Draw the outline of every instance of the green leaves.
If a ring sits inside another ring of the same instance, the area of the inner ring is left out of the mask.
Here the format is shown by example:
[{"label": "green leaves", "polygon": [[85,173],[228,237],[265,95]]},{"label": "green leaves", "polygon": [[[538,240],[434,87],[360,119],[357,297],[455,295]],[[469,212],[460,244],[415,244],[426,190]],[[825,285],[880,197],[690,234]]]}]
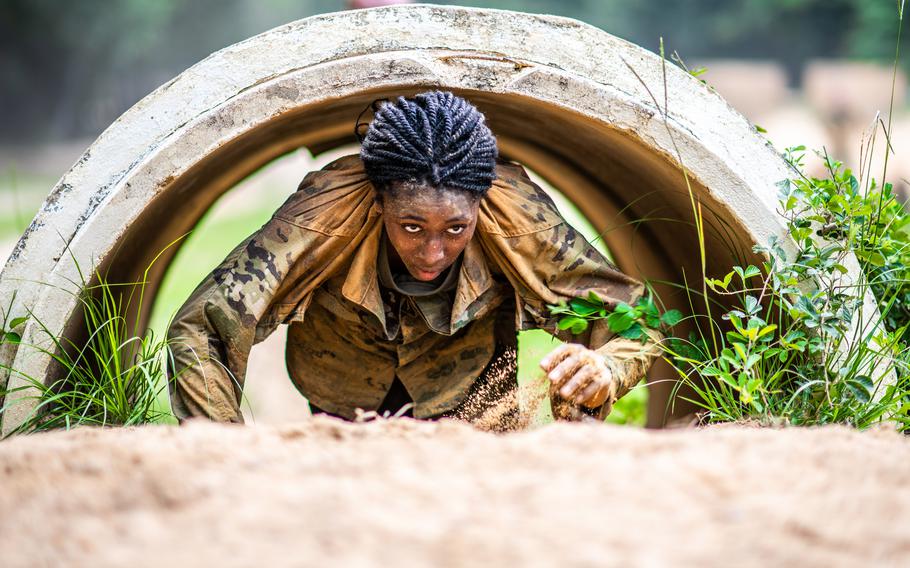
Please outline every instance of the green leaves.
[{"label": "green leaves", "polygon": [[586,330],[588,326],[588,321],[582,317],[573,315],[569,315],[560,319],[558,323],[558,329],[563,330],[569,330],[574,334],[579,334]]},{"label": "green leaves", "polygon": [[683,320],[683,314],[679,310],[673,309],[666,312],[661,316],[660,320],[665,326],[670,327],[674,327]]},{"label": "green leaves", "polygon": [[735,272],[731,271],[722,279],[706,279],[706,283],[713,291],[717,292],[719,289],[725,292],[727,291]]},{"label": "green leaves", "polygon": [[631,339],[636,339],[640,340],[644,342],[648,337],[641,323],[637,322],[632,324],[629,328],[618,333],[618,335],[624,338]]},{"label": "green leaves", "polygon": [[620,303],[615,309],[607,318],[607,322],[610,330],[616,333],[624,332],[632,327],[640,316],[632,307],[624,303]]},{"label": "green leaves", "polygon": [[583,300],[575,299],[571,300],[569,305],[573,311],[583,317],[586,317],[598,314],[603,311],[602,307],[595,305]]},{"label": "green leaves", "polygon": [[[910,328],[910,219],[887,185],[878,188],[872,179],[866,184],[840,163],[821,153],[829,175],[822,179],[799,174],[777,183],[780,213],[793,241],[787,245],[775,239],[753,249],[767,257],[761,266],[734,266],[722,277],[706,278],[705,284],[724,307],[710,319],[695,319],[702,339],[699,349],[683,349],[684,341],[671,341],[674,365],[697,395],[695,400],[708,411],[708,421],[755,419],[765,423],[823,424],[833,421],[866,426],[910,403],[910,354],[903,332]],[[878,299],[884,324],[869,323],[860,333],[850,326],[870,288]],[[784,155],[797,170],[802,170],[804,146],[789,149]],[[880,368],[898,370],[898,384],[885,388],[878,373]],[[858,279],[847,270],[854,254],[864,274]],[[901,419],[910,430],[910,405]]]},{"label": "green leaves", "polygon": [[634,306],[620,301],[611,311],[602,299],[591,291],[586,298],[574,298],[566,302],[548,306],[551,314],[563,316],[558,320],[557,326],[559,330],[568,330],[575,335],[584,332],[591,321],[605,319],[610,330],[621,337],[645,341],[648,337],[647,329],[667,331],[684,319],[680,310],[670,310],[661,314],[650,293],[638,299]]},{"label": "green leaves", "polygon": [[713,279],[707,278],[706,283],[713,291],[718,292],[722,291],[727,292],[735,274],[740,277],[740,283],[745,287],[748,281],[752,278],[761,276],[761,271],[757,266],[749,265],[746,267],[734,266],[732,271],[727,274],[721,279]]},{"label": "green leaves", "polygon": [[748,265],[745,269],[736,265],[733,270],[739,275],[741,280],[744,285],[746,284],[748,279],[761,275],[761,271],[756,267],[752,265]]},{"label": "green leaves", "polygon": [[[4,343],[17,344],[21,343],[22,338],[20,333],[11,331],[24,323],[29,319],[27,315],[23,317],[17,317],[12,319],[7,323],[0,324],[0,346]],[[0,309],[0,315],[4,315]]]},{"label": "green leaves", "polygon": [[866,375],[858,375],[848,378],[844,381],[849,393],[858,401],[864,404],[870,402],[874,389],[874,384],[871,378]]},{"label": "green leaves", "polygon": [[570,330],[572,334],[580,334],[587,329],[589,321],[606,317],[607,311],[603,302],[595,292],[591,291],[586,298],[573,298],[567,303],[563,301],[556,305],[548,306],[551,314],[564,316],[559,319],[557,326],[559,330]]}]

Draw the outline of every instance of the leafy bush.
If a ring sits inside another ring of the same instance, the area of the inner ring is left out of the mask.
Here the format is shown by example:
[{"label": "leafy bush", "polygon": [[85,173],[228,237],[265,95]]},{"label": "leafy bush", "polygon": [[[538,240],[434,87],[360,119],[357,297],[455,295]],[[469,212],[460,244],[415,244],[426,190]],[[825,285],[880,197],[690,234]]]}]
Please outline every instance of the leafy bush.
[{"label": "leafy bush", "polygon": [[[696,328],[687,339],[669,337],[662,346],[681,378],[673,394],[678,395],[680,385],[690,385],[696,396],[690,400],[703,408],[705,422],[755,420],[762,423],[821,424],[839,422],[865,427],[887,418],[904,430],[910,429],[910,355],[904,336],[908,326],[910,255],[908,248],[908,216],[893,195],[890,183],[879,188],[867,173],[858,178],[840,163],[823,154],[827,178],[809,178],[802,172],[804,146],[786,150],[785,157],[798,175],[780,182],[780,211],[796,247],[788,253],[777,240],[754,248],[768,259],[760,266],[736,266],[722,278],[708,278],[705,271],[704,226],[701,207],[692,190],[687,171],[667,123],[666,62],[661,39],[665,99],[663,107],[633,66],[626,64],[660,111],[678,158],[688,190],[702,258],[703,290],[696,291],[683,284],[692,306],[694,294],[707,313],[684,318]],[[560,305],[561,327],[576,332],[588,325],[578,320],[606,318],[612,331],[622,334],[628,316],[603,309],[567,310]],[[639,326],[665,325],[679,319],[675,314],[668,323],[653,314],[635,319]],[[878,313],[864,313],[864,300],[870,290],[878,302]],[[854,257],[860,262],[859,281],[852,281],[847,264]],[[885,173],[890,147],[890,124],[884,128],[886,139]],[[870,155],[874,144],[874,134],[867,147]],[[720,319],[711,313],[720,306]],[[902,24],[902,2],[897,16]],[[895,56],[895,74],[900,50]]]},{"label": "leafy bush", "polygon": [[[890,184],[878,189],[872,181],[865,189],[849,169],[825,156],[826,179],[801,177],[780,182],[780,209],[797,249],[788,254],[776,240],[755,250],[769,257],[762,267],[737,267],[722,278],[705,280],[712,292],[733,299],[735,306],[720,317],[728,323],[726,330],[712,320],[716,333],[697,332],[689,341],[670,341],[667,348],[684,381],[693,387],[709,421],[756,419],[764,423],[820,424],[840,421],[864,428],[881,419],[899,415],[908,393],[903,364],[907,350],[903,337],[908,322],[892,312],[896,297],[903,293],[903,283],[887,277],[893,273],[907,244],[899,245],[893,228],[904,226],[906,215],[895,208]],[[863,311],[863,298],[869,289],[877,295],[883,319]],[[851,281],[846,264],[852,252],[861,261],[860,281]],[[787,157],[797,169],[802,163],[801,147],[787,151]],[[887,210],[895,222],[885,221],[880,212]],[[885,241],[894,252],[879,249]],[[888,384],[896,371],[898,381]]]},{"label": "leafy bush", "polygon": [[889,330],[896,331],[910,324],[910,216],[906,212],[903,204],[896,200],[892,192],[890,184],[886,184],[883,189],[871,188],[869,201],[881,201],[880,211],[871,221],[870,229],[859,233],[863,241],[856,253],[861,260],[885,322]]}]

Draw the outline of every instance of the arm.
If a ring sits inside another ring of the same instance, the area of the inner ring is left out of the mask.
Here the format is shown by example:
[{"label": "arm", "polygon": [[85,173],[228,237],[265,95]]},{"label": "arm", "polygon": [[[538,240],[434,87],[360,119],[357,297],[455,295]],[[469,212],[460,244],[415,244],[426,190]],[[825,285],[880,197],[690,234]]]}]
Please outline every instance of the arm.
[{"label": "arm", "polygon": [[[571,381],[567,396],[570,401],[594,409],[604,417],[612,408],[613,401],[634,386],[644,376],[658,352],[658,337],[655,333],[646,344],[613,336],[605,321],[594,322],[586,333],[574,339],[565,332],[555,332],[557,318],[551,315],[547,306],[595,292],[610,311],[621,302],[633,305],[645,290],[642,284],[621,271],[603,256],[562,218],[552,201],[527,175],[521,167],[513,164],[500,164],[493,186],[481,205],[481,218],[478,226],[485,252],[510,281],[518,296],[517,329],[543,329],[565,340],[579,342],[560,348],[543,359],[542,366],[557,388],[563,388]],[[558,365],[563,365],[554,376]]]},{"label": "arm", "polygon": [[[658,331],[647,330],[647,341],[623,338],[610,331],[607,320],[594,320],[583,333],[573,337],[569,331],[549,331],[567,343],[547,355],[539,364],[551,380],[551,393],[570,404],[583,406],[588,413],[603,419],[611,412],[614,402],[627,393],[645,377],[653,361],[660,353],[659,342],[663,339]],[[564,224],[550,229],[557,236],[547,241],[561,244],[558,254],[551,254],[544,248],[545,255],[553,259],[549,268],[548,287],[561,300],[587,296],[593,290],[602,300],[609,311],[622,302],[633,305],[643,295],[645,288],[640,282],[623,273],[584,239]],[[540,317],[543,330],[556,330],[557,317],[552,316],[544,306],[545,315]]]},{"label": "arm", "polygon": [[199,415],[217,421],[242,422],[239,403],[249,354],[252,346],[285,321],[301,319],[314,289],[343,265],[379,218],[373,204],[373,189],[362,170],[358,157],[340,158],[322,170],[308,173],[296,191],[262,228],[238,246],[199,286],[175,316],[168,333],[172,354],[168,367],[170,392],[173,411],[179,420]]},{"label": "arm", "polygon": [[567,331],[556,331],[558,317],[551,315],[547,306],[595,292],[604,302],[609,311],[622,302],[633,305],[644,292],[644,285],[619,270],[560,217],[556,222],[539,230],[513,236],[490,234],[485,237],[489,254],[504,271],[520,298],[519,329],[543,329],[570,343],[560,347],[541,361],[541,367],[547,372],[556,392],[565,391],[560,396],[571,403],[591,409],[597,416],[606,417],[616,399],[625,394],[645,376],[653,360],[659,353],[660,334],[651,331],[645,343],[616,336],[611,332],[605,320],[593,321],[584,333],[574,337]]},{"label": "arm", "polygon": [[239,405],[249,352],[256,340],[257,327],[263,324],[273,298],[289,268],[284,250],[287,246],[278,235],[290,235],[291,226],[285,221],[274,217],[266,225],[238,246],[197,288],[178,312],[168,330],[168,336],[172,357],[169,362],[170,390],[172,409],[179,420],[201,415],[215,421],[243,422]]}]

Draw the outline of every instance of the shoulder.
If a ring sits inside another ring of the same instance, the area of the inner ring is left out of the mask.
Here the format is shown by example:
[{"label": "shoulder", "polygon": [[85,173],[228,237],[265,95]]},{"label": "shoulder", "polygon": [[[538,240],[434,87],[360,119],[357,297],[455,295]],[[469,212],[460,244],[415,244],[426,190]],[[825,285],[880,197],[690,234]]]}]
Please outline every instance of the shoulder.
[{"label": "shoulder", "polygon": [[479,220],[480,229],[485,232],[510,237],[525,235],[547,230],[564,222],[553,201],[542,188],[532,181],[525,170],[521,165],[500,160],[496,167],[496,178],[481,204],[481,216]]},{"label": "shoulder", "polygon": [[374,189],[365,172],[358,154],[342,156],[328,164],[320,170],[308,173],[300,183],[297,189],[275,214],[276,218],[303,228],[335,236],[352,236],[358,233],[371,217],[377,214],[374,210]]},{"label": "shoulder", "polygon": [[540,322],[548,320],[546,304],[553,304],[562,299],[585,296],[592,290],[607,302],[628,301],[641,293],[641,284],[624,274],[598,251],[561,216],[551,198],[529,178],[526,171],[520,165],[504,163],[497,168],[498,177],[482,205],[482,224],[479,231],[485,253],[492,264],[505,274],[523,302],[524,309]]}]

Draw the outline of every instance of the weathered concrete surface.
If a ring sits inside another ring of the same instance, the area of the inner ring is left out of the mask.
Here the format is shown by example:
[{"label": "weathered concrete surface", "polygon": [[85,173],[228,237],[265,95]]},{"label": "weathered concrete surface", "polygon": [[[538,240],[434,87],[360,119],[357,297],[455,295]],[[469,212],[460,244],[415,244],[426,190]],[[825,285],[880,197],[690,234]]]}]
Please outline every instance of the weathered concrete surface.
[{"label": "weathered concrete surface", "polygon": [[[505,155],[525,163],[574,200],[601,231],[623,270],[652,279],[679,280],[683,267],[689,277],[700,273],[690,202],[678,160],[689,170],[695,194],[706,210],[709,266],[729,267],[730,255],[747,256],[752,244],[784,233],[775,209],[776,183],[790,173],[781,158],[741,115],[697,80],[671,65],[666,67],[667,121],[651,96],[664,100],[663,64],[657,56],[595,28],[570,19],[501,11],[425,5],[410,5],[316,16],[280,27],[217,52],[144,98],[108,128],[55,187],[0,274],[0,305],[11,305],[14,316],[31,309],[53,334],[66,333],[78,318],[77,300],[66,288],[91,266],[106,266],[113,280],[136,279],[158,251],[191,228],[219,195],[263,164],[303,144],[317,153],[350,141],[357,114],[373,99],[444,87],[469,98],[484,111]],[[49,358],[24,347],[15,352],[9,345],[0,355],[0,361],[36,378],[48,375]],[[31,409],[27,401],[6,411],[2,428],[7,431]],[[152,296],[172,254],[164,254],[149,277]],[[26,344],[43,340],[33,320],[23,329]],[[653,396],[651,424],[659,423],[665,397]],[[670,305],[684,300],[664,289]],[[21,378],[11,378],[10,387],[22,386]]]}]

